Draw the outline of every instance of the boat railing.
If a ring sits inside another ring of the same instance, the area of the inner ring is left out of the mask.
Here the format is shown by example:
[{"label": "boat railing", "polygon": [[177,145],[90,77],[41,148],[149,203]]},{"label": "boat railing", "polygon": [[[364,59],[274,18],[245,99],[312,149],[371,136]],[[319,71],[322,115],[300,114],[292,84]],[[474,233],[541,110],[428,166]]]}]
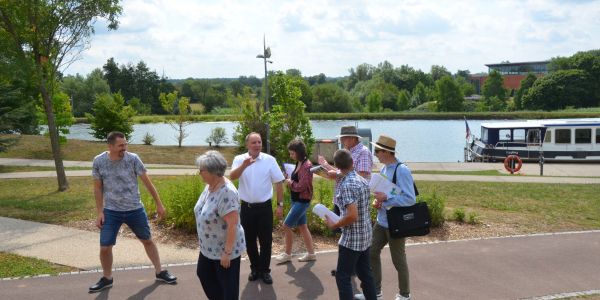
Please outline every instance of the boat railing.
[{"label": "boat railing", "polygon": [[523,141],[518,141],[516,142],[497,142],[494,146],[494,148],[510,148],[515,147],[513,148],[520,147],[540,147],[541,145],[541,143],[530,143]]}]

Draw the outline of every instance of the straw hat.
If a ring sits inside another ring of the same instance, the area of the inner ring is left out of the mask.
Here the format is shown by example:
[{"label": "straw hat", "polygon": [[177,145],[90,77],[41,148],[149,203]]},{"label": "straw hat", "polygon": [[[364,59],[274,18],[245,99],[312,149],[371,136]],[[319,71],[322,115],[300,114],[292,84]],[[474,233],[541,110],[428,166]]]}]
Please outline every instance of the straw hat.
[{"label": "straw hat", "polygon": [[371,142],[371,144],[375,147],[379,149],[395,153],[396,142],[397,141],[392,138],[386,135],[380,135],[376,143]]},{"label": "straw hat", "polygon": [[341,129],[340,135],[337,136],[338,138],[345,137],[347,136],[360,138],[360,136],[355,126],[349,125],[345,126],[344,125]]}]

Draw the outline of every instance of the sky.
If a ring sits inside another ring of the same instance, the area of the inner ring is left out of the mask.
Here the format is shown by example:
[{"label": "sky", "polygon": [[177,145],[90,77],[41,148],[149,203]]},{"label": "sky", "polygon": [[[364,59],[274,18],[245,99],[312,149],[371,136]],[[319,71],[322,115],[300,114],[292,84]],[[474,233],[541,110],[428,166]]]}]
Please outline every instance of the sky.
[{"label": "sky", "polygon": [[263,52],[263,35],[271,50],[273,63],[268,65],[269,70],[299,69],[305,77],[323,73],[329,77],[347,76],[350,70],[363,62],[375,66],[386,60],[397,67],[405,64],[428,73],[432,65],[442,65],[454,74],[458,70],[468,70],[472,73],[487,72],[486,64],[508,61],[515,62],[547,60],[559,56],[570,56],[577,52],[600,48],[600,1],[535,0],[427,1],[400,0],[384,1],[307,1],[263,0],[259,1],[147,0],[125,0],[118,30],[108,31],[104,20],[98,20],[88,49],[81,53],[81,58],[64,70],[65,74],[87,74],[96,68],[101,68],[111,56],[120,64],[145,62],[151,70],[172,79],[197,78],[235,78],[242,76],[264,77],[263,60],[255,57]]}]

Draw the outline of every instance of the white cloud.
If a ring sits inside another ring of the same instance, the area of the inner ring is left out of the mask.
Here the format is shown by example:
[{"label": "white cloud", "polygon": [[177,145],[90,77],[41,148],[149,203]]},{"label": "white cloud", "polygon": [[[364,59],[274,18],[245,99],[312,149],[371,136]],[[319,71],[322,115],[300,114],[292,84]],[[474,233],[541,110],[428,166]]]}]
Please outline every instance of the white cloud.
[{"label": "white cloud", "polygon": [[446,66],[451,71],[468,69],[473,73],[486,70],[485,64],[506,60],[513,61],[542,60],[558,56],[568,56],[576,52],[597,48],[600,42],[600,1],[558,1],[536,0],[479,1],[473,0],[447,1],[263,1],[125,0],[119,30],[107,32],[104,21],[99,21],[89,50],[83,52],[83,59],[74,63],[66,72],[86,74],[104,64],[112,56],[119,63],[145,61],[150,68],[171,78],[204,77],[237,77],[241,75],[255,75],[262,78],[264,70],[261,61],[255,58],[262,50],[263,33],[272,51],[272,69],[281,70],[297,68],[305,75],[324,73],[329,76],[345,76],[349,69],[363,62],[375,65],[387,59],[396,67],[405,64],[426,71],[434,64]]}]

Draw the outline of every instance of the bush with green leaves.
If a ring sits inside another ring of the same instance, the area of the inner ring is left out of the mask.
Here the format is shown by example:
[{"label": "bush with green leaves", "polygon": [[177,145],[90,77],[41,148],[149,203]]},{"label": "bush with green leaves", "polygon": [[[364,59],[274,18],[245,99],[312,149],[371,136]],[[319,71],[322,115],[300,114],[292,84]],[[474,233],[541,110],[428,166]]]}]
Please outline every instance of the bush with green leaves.
[{"label": "bush with green leaves", "polygon": [[129,137],[133,131],[133,123],[132,119],[135,114],[135,110],[129,106],[125,105],[125,101],[123,97],[119,92],[114,94],[102,94],[97,96],[93,106],[93,114],[86,113],[86,116],[91,125],[94,137],[101,140],[105,140],[108,134],[113,131],[121,131],[129,140]]},{"label": "bush with green leaves", "polygon": [[[163,204],[167,211],[167,216],[164,222],[169,225],[183,230],[192,233],[196,231],[196,227],[195,216],[193,210],[196,203],[205,185],[197,176],[179,176],[175,177],[170,177],[163,179],[161,178],[153,180],[156,185],[160,185],[159,193]],[[144,194],[142,200],[149,214],[156,213],[156,208],[153,198],[148,194]]]},{"label": "bush with green leaves", "polygon": [[143,140],[144,145],[152,145],[155,141],[155,137],[148,132],[146,132],[146,134],[144,136],[142,142]]},{"label": "bush with green leaves", "polygon": [[225,128],[221,127],[217,127],[212,129],[211,134],[207,137],[205,141],[210,145],[214,145],[216,147],[220,147],[220,144],[229,142],[228,141],[228,139],[226,135],[226,131]]},{"label": "bush with green leaves", "polygon": [[455,208],[452,213],[453,219],[458,222],[463,223],[465,220],[466,212],[465,214],[465,209],[461,207],[457,207],[459,208]]},{"label": "bush with green leaves", "polygon": [[417,198],[418,202],[426,202],[428,206],[431,219],[431,226],[434,227],[442,226],[445,221],[445,206],[446,202],[445,198],[438,194],[435,190],[432,194],[422,194]]}]

